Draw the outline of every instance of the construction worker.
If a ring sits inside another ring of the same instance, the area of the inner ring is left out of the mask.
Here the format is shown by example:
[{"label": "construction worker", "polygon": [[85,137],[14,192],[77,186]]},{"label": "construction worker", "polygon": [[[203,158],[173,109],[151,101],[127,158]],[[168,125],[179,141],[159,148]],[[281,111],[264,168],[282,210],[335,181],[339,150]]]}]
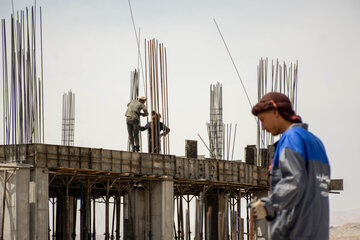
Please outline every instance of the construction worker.
[{"label": "construction worker", "polygon": [[129,143],[130,143],[131,151],[136,152],[140,151],[139,139],[140,117],[141,116],[148,116],[147,108],[144,104],[146,100],[146,98],[142,96],[141,96],[136,99],[132,100],[131,102],[127,104],[127,109],[126,113],[125,113],[127,126]]},{"label": "construction worker", "polygon": [[257,219],[261,219],[266,218],[269,223],[269,235],[272,240],[279,239],[317,239],[315,240],[329,239],[329,199],[328,199],[330,179],[330,165],[322,142],[313,134],[307,130],[308,125],[303,123],[300,116],[296,115],[292,107],[290,100],[283,94],[275,92],[270,92],[262,97],[260,101],[252,108],[252,114],[258,117],[261,123],[263,129],[275,136],[281,134],[280,140],[275,143],[275,151],[270,169],[270,193],[268,197],[257,199],[250,205]]},{"label": "construction worker", "polygon": [[[156,113],[155,111],[152,111],[151,116],[151,122],[148,122],[145,126],[140,128],[141,131],[147,130],[148,132],[148,152],[151,153],[159,153],[161,148],[161,144],[160,137],[162,136],[166,136],[170,131],[171,130],[160,121],[161,115],[160,113]],[[154,143],[154,144],[151,143],[155,142]]]}]

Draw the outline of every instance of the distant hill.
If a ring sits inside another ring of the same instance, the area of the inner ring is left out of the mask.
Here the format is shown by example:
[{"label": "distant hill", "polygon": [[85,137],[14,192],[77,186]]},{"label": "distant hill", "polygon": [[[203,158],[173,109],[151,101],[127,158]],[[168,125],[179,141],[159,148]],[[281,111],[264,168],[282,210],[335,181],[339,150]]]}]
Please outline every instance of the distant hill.
[{"label": "distant hill", "polygon": [[334,226],[330,227],[330,240],[360,240],[360,222],[353,222],[349,223],[346,223],[338,226]]},{"label": "distant hill", "polygon": [[355,209],[347,211],[343,211],[331,212],[330,215],[330,226],[336,226],[351,222],[360,222],[360,209]]}]

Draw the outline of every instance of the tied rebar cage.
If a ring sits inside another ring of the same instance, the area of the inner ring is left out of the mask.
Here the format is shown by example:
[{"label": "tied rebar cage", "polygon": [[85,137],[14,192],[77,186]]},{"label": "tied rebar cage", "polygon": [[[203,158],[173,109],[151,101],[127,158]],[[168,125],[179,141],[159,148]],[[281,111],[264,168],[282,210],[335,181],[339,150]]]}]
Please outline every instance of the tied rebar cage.
[{"label": "tied rebar cage", "polygon": [[[210,123],[207,123],[207,129],[209,140],[209,146],[208,148],[211,158],[218,159],[228,160],[233,159],[234,147],[236,134],[237,124],[234,124],[234,134],[232,139],[233,124],[225,124],[223,121],[223,112],[222,89],[222,84],[218,83],[210,86]],[[232,152],[231,150],[232,145]]]},{"label": "tied rebar cage", "polygon": [[74,146],[74,140],[75,120],[75,94],[70,90],[68,93],[64,93],[63,96],[62,118],[62,145],[70,146]]},{"label": "tied rebar cage", "polygon": [[207,127],[209,139],[210,154],[211,158],[219,159],[223,159],[224,129],[223,117],[222,98],[222,84],[218,83],[210,86],[210,123],[207,123]]},{"label": "tied rebar cage", "polygon": [[[298,66],[298,61],[295,63],[291,63],[288,65],[284,62],[280,64],[279,60],[271,61],[271,70],[268,69],[268,58],[265,59],[261,58],[257,67],[258,102],[266,93],[276,91],[285,94],[290,100],[292,105],[295,112],[297,111],[297,102]],[[274,137],[270,134],[261,129],[261,125],[258,119],[257,124],[257,165],[262,166],[266,165],[263,160],[264,157],[261,153],[261,149],[266,149],[269,145],[273,145],[274,141]]]}]

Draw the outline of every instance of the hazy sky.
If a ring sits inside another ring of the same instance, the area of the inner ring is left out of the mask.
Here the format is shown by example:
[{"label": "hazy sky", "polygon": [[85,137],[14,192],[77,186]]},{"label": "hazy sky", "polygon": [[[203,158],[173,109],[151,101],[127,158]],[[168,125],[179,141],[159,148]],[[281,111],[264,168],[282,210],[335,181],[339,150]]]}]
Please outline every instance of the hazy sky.
[{"label": "hazy sky", "polygon": [[[244,146],[256,143],[256,125],[242,87],[213,21],[215,17],[232,54],[253,104],[257,99],[256,70],[260,57],[288,62],[299,62],[298,113],[309,126],[309,130],[321,138],[327,150],[332,169],[332,178],[343,178],[345,191],[330,198],[332,211],[358,208],[360,189],[357,183],[360,169],[360,161],[358,154],[360,147],[360,132],[355,120],[359,119],[360,83],[358,58],[360,54],[360,0],[331,1],[266,1],[218,1],[212,0],[190,1],[133,0],[132,5],[136,26],[141,29],[142,46],[145,38],[156,38],[167,47],[168,61],[169,101],[171,154],[183,155],[185,139],[198,140],[199,154],[208,154],[196,133],[206,138],[206,123],[209,119],[209,85],[218,82],[223,84],[224,122],[238,124],[235,155],[235,159],[244,159]],[[138,64],[137,46],[127,1],[92,1],[49,0],[36,2],[43,10],[43,25],[45,109],[45,142],[49,144],[61,144],[62,94],[71,89],[76,95],[76,105],[75,146],[125,150],[127,145],[127,134],[124,113],[129,99],[130,73]],[[6,18],[8,25],[12,8],[10,0],[0,0],[0,18]],[[33,5],[34,1],[14,1],[15,11]]]}]

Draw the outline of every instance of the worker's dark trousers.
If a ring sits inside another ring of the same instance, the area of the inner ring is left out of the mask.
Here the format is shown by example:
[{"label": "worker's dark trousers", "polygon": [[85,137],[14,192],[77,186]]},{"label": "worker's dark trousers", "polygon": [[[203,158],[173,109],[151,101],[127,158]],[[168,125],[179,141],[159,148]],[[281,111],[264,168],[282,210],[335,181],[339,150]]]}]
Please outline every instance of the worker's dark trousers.
[{"label": "worker's dark trousers", "polygon": [[148,150],[149,153],[160,153],[160,140],[156,143],[159,143],[154,145],[154,149],[152,149],[152,144],[151,139],[149,139]]},{"label": "worker's dark trousers", "polygon": [[126,120],[128,132],[128,137],[131,149],[134,149],[134,143],[136,147],[139,147],[139,120],[127,117]]}]

